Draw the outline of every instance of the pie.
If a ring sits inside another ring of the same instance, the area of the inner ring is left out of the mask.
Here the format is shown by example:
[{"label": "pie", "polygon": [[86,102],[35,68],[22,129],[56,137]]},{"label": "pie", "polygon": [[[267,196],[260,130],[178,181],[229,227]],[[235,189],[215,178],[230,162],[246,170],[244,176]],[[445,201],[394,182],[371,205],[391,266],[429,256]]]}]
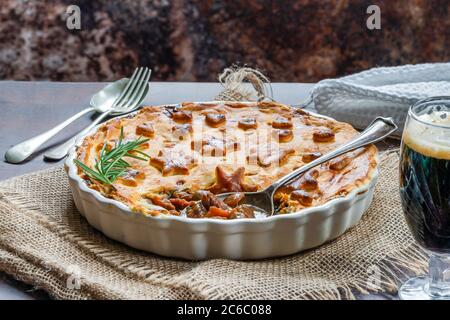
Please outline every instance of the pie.
[{"label": "pie", "polygon": [[[274,102],[241,103],[237,102],[213,102],[209,103],[185,103],[175,106],[147,106],[131,116],[113,119],[100,126],[96,132],[86,137],[77,150],[76,159],[93,169],[103,147],[112,147],[121,136],[125,142],[143,137],[149,140],[140,146],[140,152],[148,156],[148,160],[126,158],[131,166],[111,184],[107,185],[88,176],[81,168],[77,173],[85,180],[89,187],[96,190],[105,196],[122,202],[134,211],[147,215],[180,215],[189,218],[206,218],[229,219],[258,217],[255,210],[242,204],[242,192],[262,190],[283,176],[352,139],[358,133],[351,125],[315,115]],[[310,170],[300,177],[277,191],[274,198],[278,214],[286,214],[321,205],[335,198],[345,196],[353,190],[368,183],[377,167],[377,148],[372,145],[346,154]],[[215,195],[228,192],[237,192],[223,201],[219,200]]]}]

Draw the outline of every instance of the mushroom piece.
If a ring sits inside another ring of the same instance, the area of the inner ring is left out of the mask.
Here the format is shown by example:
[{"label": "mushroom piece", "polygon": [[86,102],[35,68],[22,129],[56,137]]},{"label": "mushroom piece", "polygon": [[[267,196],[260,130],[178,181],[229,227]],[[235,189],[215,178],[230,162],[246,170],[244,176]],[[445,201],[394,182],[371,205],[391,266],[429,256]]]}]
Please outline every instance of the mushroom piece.
[{"label": "mushroom piece", "polygon": [[192,122],[192,113],[191,111],[183,110],[175,110],[172,114],[172,118],[175,122],[180,123],[188,123]]},{"label": "mushroom piece", "polygon": [[136,127],[136,135],[139,135],[144,136],[150,138],[154,136],[155,132],[154,128],[152,124],[148,122],[146,122],[141,124]]},{"label": "mushroom piece", "polygon": [[314,130],[313,135],[313,141],[318,142],[329,142],[334,141],[335,137],[335,136],[334,132],[331,129],[324,127],[320,128],[318,128]]},{"label": "mushroom piece", "polygon": [[319,185],[318,181],[317,179],[319,175],[319,171],[318,170],[313,168],[304,173],[303,175],[284,187],[283,188],[284,190],[289,191],[297,190],[302,189],[308,191],[310,191],[318,189]]},{"label": "mushroom piece", "polygon": [[226,156],[228,151],[235,151],[239,149],[240,145],[238,142],[232,139],[228,139],[224,137],[220,139],[213,136],[211,137],[206,137],[199,141],[191,141],[191,149],[196,151],[200,151],[204,155],[216,157]]},{"label": "mushroom piece", "polygon": [[311,206],[313,201],[313,197],[307,192],[303,190],[296,190],[291,193],[290,198],[300,203],[301,205],[306,206]]},{"label": "mushroom piece", "polygon": [[322,156],[322,153],[318,152],[309,152],[311,153],[306,153],[302,155],[302,160],[304,163],[308,163]]},{"label": "mushroom piece", "polygon": [[257,158],[258,164],[262,167],[268,167],[272,165],[273,164],[278,165],[280,166],[285,164],[289,158],[291,156],[295,154],[295,150],[291,148],[286,149],[273,151],[275,150],[271,150],[266,154],[261,154],[263,153],[258,154]]},{"label": "mushroom piece", "polygon": [[291,120],[284,117],[278,117],[272,122],[272,126],[273,128],[282,129],[288,129],[292,128],[293,125]]},{"label": "mushroom piece", "polygon": [[226,122],[226,117],[224,114],[218,113],[207,113],[205,117],[205,122],[210,126],[215,128],[220,126]]},{"label": "mushroom piece", "polygon": [[189,135],[193,132],[193,129],[191,124],[179,124],[181,125],[176,125],[173,127],[172,128],[172,132],[174,136],[180,140],[184,140],[185,137]]},{"label": "mushroom piece", "polygon": [[244,130],[255,129],[257,128],[257,123],[255,118],[244,118],[240,120],[239,119],[238,126],[239,128]]},{"label": "mushroom piece", "polygon": [[311,191],[317,189],[318,187],[318,183],[317,179],[319,174],[318,170],[315,169],[311,169],[304,174],[301,179],[300,188],[307,191]]},{"label": "mushroom piece", "polygon": [[332,170],[336,171],[340,171],[344,169],[351,161],[351,158],[346,155],[344,155],[331,160],[330,160],[329,164],[329,168]]},{"label": "mushroom piece", "polygon": [[278,140],[281,143],[288,142],[292,140],[293,138],[293,134],[292,130],[288,129],[279,129],[275,131],[275,136]]},{"label": "mushroom piece", "polygon": [[123,175],[119,177],[117,181],[122,184],[126,186],[132,187],[136,187],[138,186],[138,182],[143,180],[145,177],[145,173],[134,169],[127,169]]}]

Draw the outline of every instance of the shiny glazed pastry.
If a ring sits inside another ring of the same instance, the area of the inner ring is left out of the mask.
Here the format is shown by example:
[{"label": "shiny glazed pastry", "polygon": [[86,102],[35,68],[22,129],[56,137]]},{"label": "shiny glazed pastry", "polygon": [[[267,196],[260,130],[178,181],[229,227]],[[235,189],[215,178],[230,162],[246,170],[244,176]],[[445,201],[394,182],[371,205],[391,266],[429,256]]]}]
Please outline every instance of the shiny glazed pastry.
[{"label": "shiny glazed pastry", "polygon": [[[129,117],[113,119],[100,126],[95,133],[85,138],[77,151],[77,159],[93,169],[103,147],[112,148],[119,138],[122,130],[124,142],[142,137],[150,140],[142,144],[139,151],[149,156],[148,161],[126,158],[131,165],[112,185],[107,185],[89,177],[80,169],[79,174],[91,188],[97,190],[105,196],[123,202],[134,211],[149,215],[182,215],[188,218],[208,218],[227,219],[264,217],[256,209],[240,204],[243,196],[238,193],[220,202],[214,194],[229,192],[257,191],[265,188],[284,175],[343,144],[358,133],[348,124],[311,115],[304,111],[272,102],[246,103],[230,102],[218,103],[183,103],[179,107],[167,106],[146,106],[136,114]],[[377,166],[377,149],[373,146],[353,151],[310,170],[301,177],[278,190],[275,196],[277,214],[296,212],[304,208],[321,205],[335,198],[345,196],[354,189],[368,182]]]}]

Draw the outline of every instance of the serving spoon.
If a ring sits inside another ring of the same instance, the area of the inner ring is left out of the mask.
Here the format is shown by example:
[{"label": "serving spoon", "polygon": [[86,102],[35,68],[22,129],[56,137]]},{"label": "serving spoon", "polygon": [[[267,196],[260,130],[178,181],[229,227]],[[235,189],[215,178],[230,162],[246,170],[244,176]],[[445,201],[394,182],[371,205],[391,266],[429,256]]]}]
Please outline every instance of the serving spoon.
[{"label": "serving spoon", "polygon": [[[262,191],[254,192],[244,192],[243,204],[248,205],[263,213],[267,216],[272,216],[275,210],[274,207],[273,197],[278,188],[290,182],[312,168],[350,151],[381,141],[392,133],[397,130],[397,126],[391,118],[378,117],[361,133],[353,139],[330,152],[314,160],[303,166],[284,176]],[[226,193],[218,194],[217,197],[222,200],[238,192],[230,192]]]}]

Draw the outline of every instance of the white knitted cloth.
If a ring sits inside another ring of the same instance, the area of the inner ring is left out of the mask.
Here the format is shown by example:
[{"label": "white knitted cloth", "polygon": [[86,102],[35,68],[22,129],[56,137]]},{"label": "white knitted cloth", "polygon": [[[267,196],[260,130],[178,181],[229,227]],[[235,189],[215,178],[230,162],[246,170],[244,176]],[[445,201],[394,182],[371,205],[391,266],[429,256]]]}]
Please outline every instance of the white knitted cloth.
[{"label": "white knitted cloth", "polygon": [[431,64],[408,65],[397,67],[385,67],[375,68],[359,73],[337,79],[329,79],[321,81],[314,86],[311,95],[317,111],[322,114],[330,116],[338,120],[348,122],[357,128],[365,128],[376,116],[391,116],[400,127],[397,135],[401,134],[409,106],[418,100],[433,96],[450,96],[450,63],[429,63]]}]

